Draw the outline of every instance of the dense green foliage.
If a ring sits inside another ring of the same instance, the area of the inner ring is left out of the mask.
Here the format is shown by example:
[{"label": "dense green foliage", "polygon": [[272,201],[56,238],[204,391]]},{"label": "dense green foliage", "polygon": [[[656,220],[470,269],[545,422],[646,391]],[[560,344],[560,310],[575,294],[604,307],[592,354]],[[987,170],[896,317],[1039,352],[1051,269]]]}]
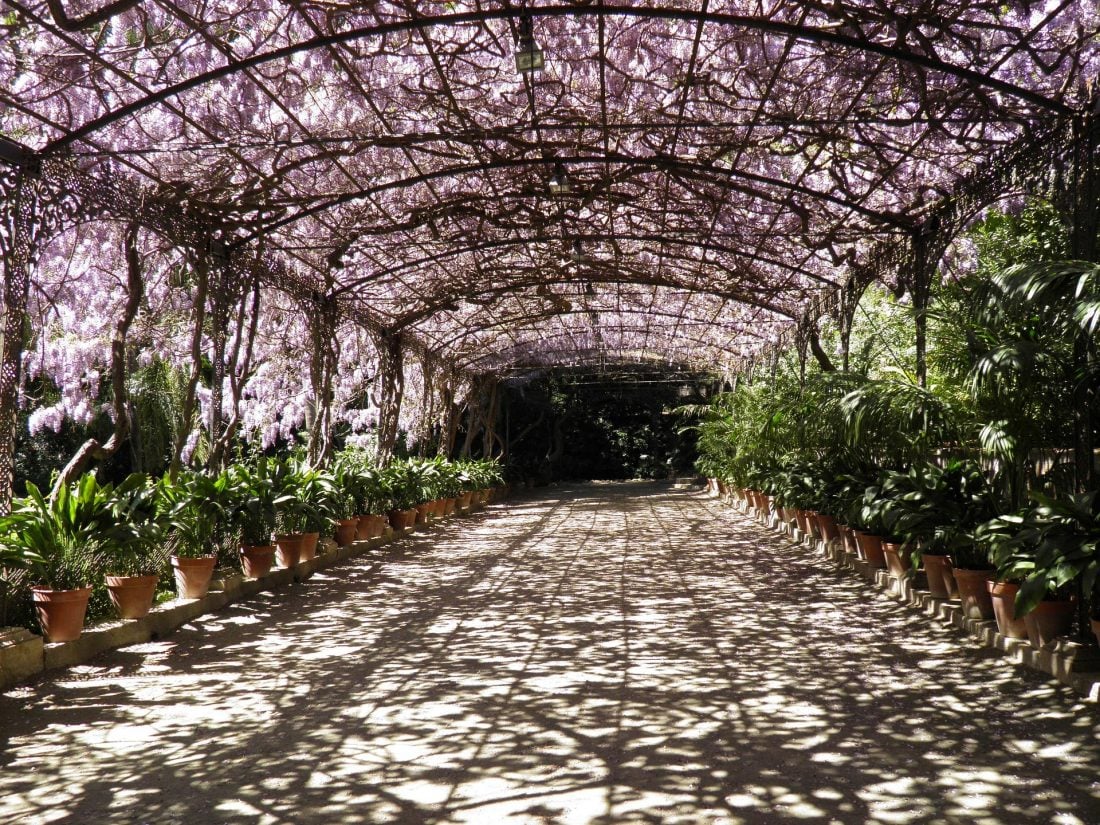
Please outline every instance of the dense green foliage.
[{"label": "dense green foliage", "polygon": [[543,484],[556,479],[600,479],[663,478],[690,473],[695,456],[693,432],[681,433],[682,421],[672,411],[695,396],[698,378],[690,376],[681,381],[671,381],[657,373],[644,373],[619,380],[598,380],[568,371],[550,372],[533,381],[508,387],[506,404],[509,418],[507,465],[517,478]]},{"label": "dense green foliage", "polygon": [[[779,505],[821,510],[862,529],[907,543],[912,550],[951,555],[960,567],[996,566],[1001,576],[1024,582],[1017,608],[1026,613],[1041,598],[1077,590],[1081,598],[1092,596],[1100,555],[1095,524],[1097,477],[1093,448],[1100,442],[1100,264],[1064,260],[1065,230],[1050,207],[1034,203],[1017,216],[994,214],[969,235],[979,254],[977,267],[937,285],[928,315],[930,348],[928,381],[922,385],[914,376],[913,308],[881,290],[868,290],[855,317],[848,371],[828,371],[790,351],[779,358],[770,374],[759,375],[714,400],[700,415],[698,470],[733,485],[774,494]],[[840,340],[834,328],[822,326],[822,346],[835,349]]]},{"label": "dense green foliage", "polygon": [[250,456],[215,475],[189,471],[157,478],[135,472],[118,485],[100,483],[91,472],[49,497],[29,483],[27,496],[14,501],[11,515],[0,518],[0,559],[5,573],[0,579],[0,618],[34,627],[29,595],[30,585],[46,585],[55,590],[93,585],[89,615],[93,620],[110,614],[104,579],[105,574],[158,574],[165,589],[170,581],[169,556],[215,556],[221,568],[238,572],[240,545],[270,544],[275,532],[327,532],[339,518],[407,507],[464,492],[489,489],[502,483],[502,471],[493,460],[450,462],[441,458],[396,460],[381,468],[373,465],[360,450],[338,455],[332,470],[310,468],[300,456]]}]

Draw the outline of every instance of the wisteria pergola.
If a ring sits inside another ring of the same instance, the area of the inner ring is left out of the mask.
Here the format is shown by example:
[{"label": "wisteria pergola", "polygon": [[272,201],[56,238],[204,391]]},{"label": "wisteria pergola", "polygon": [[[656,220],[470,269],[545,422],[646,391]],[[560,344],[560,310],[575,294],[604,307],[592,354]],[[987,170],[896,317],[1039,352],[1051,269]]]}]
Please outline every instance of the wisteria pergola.
[{"label": "wisteria pergola", "polygon": [[[0,407],[0,471],[9,479],[29,283],[49,241],[74,224],[102,220],[143,227],[185,251],[200,278],[188,282],[196,310],[214,318],[196,344],[214,363],[213,435],[223,423],[223,382],[237,367],[226,351],[238,309],[262,291],[289,295],[307,310],[316,426],[328,427],[340,332],[351,321],[376,341],[382,434],[395,430],[406,354],[450,380],[436,382],[437,412],[454,408],[455,376],[481,379],[539,366],[655,362],[728,373],[784,342],[817,352],[816,322],[829,313],[846,329],[862,289],[876,279],[908,292],[919,307],[946,247],[974,215],[1002,197],[1031,193],[1052,198],[1073,228],[1074,256],[1096,260],[1098,12],[1093,1],[1006,2],[1002,0],[783,0],[584,2],[425,2],[74,0],[4,2],[0,28],[0,130],[5,322]],[[517,72],[515,53],[537,44],[546,59],[542,71]]]}]

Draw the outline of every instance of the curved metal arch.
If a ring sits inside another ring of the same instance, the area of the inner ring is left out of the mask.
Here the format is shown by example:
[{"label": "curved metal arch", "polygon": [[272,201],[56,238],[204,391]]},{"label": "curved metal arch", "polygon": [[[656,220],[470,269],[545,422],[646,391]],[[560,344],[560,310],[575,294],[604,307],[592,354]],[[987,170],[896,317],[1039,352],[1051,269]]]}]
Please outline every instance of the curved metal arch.
[{"label": "curved metal arch", "polygon": [[[458,247],[452,247],[441,253],[412,260],[350,281],[333,290],[333,295],[341,295],[388,276],[399,277],[401,273],[429,264],[438,264],[466,253],[484,250],[503,249],[516,246],[528,246],[534,243],[555,243],[559,238],[514,237]],[[837,282],[795,264],[757,254],[751,257],[750,261],[779,267],[789,272],[797,273],[828,287],[838,286]],[[614,237],[618,240],[665,243],[677,246],[695,246],[694,240],[656,234],[632,233],[617,233]],[[750,257],[740,250],[724,245],[711,244],[709,249],[744,257]],[[571,239],[587,242],[605,239],[603,235],[585,233],[570,234]],[[702,265],[707,265],[705,261],[683,257],[678,260],[692,260]],[[639,281],[630,283],[644,283]]]},{"label": "curved metal arch", "polygon": [[[886,46],[829,30],[749,16],[719,12],[604,5],[595,7],[567,5],[532,8],[527,10],[532,17],[607,16],[709,23],[782,35],[811,43],[827,43],[860,52],[872,53],[895,61],[946,74],[1027,102],[1057,114],[1072,115],[1076,111],[1063,103],[1033,91],[936,58],[891,46]],[[130,103],[89,122],[47,145],[43,152],[53,152],[130,115],[189,90],[257,66],[318,48],[436,26],[457,25],[518,18],[518,10],[507,8],[420,17],[319,36],[271,51],[239,60],[168,86],[154,94]]]},{"label": "curved metal arch", "polygon": [[[690,335],[681,334],[676,337],[694,345],[699,355],[693,358],[675,357],[673,353],[648,345],[642,350],[653,354],[655,359],[685,365],[708,363],[714,364],[704,353],[708,350],[721,352],[733,358],[739,359],[743,357],[741,353],[730,348],[715,344]],[[459,366],[473,371],[473,365],[496,356],[502,356],[506,353],[515,351],[526,342],[518,342],[503,349],[487,353],[482,353],[469,357],[456,356],[455,361]],[[543,347],[543,351],[548,351],[558,354],[571,352],[576,353],[587,352],[614,357],[614,351],[609,349],[558,347]],[[568,333],[562,332],[544,336],[541,341],[560,341],[568,338]],[[641,328],[628,328],[628,331],[644,332]],[[523,363],[518,360],[511,360],[512,366]]]},{"label": "curved metal arch", "polygon": [[[702,374],[715,375],[714,363],[698,363],[677,361],[670,365],[668,359],[658,353],[650,352],[640,352],[629,355],[589,348],[569,350],[576,359],[574,363],[558,365],[528,361],[517,361],[493,368],[491,373],[502,378],[524,372],[541,371],[559,368],[566,369],[583,369],[590,370],[594,367],[601,366],[627,367],[633,365],[652,369],[657,368],[667,375],[681,375]],[[556,353],[564,353],[564,350],[550,350]],[[468,362],[464,368],[470,370]]]},{"label": "curved metal arch", "polygon": [[[449,167],[342,194],[271,222],[236,240],[230,249],[236,249],[258,237],[338,206],[383,192],[415,186],[429,181],[498,169],[511,169],[529,166],[551,166],[557,162],[568,164],[604,164],[651,167],[661,171],[670,170],[696,173],[705,178],[713,176],[725,179],[735,177],[805,196],[813,200],[826,202],[864,216],[879,224],[903,231],[912,231],[916,223],[888,213],[882,213],[836,196],[783,180],[732,168],[728,169],[689,162],[676,158],[637,158],[620,155],[577,155],[568,157],[546,158],[541,157],[512,159]],[[751,190],[744,190],[746,194],[756,194]]]},{"label": "curved metal arch", "polygon": [[[508,327],[518,319],[510,317],[473,329],[465,328],[448,337],[433,338],[435,345],[430,349],[438,349],[438,347],[452,347],[457,343],[477,335],[478,333]],[[587,315],[594,310],[572,309],[565,311],[556,310],[528,316],[522,320],[530,322],[545,321],[565,316]],[[616,314],[650,317],[652,315],[678,320],[685,320],[683,316],[664,312],[651,312],[643,309],[624,308],[615,310]],[[763,340],[762,336],[750,330],[742,330],[741,334]],[[698,339],[690,339],[696,342],[711,347],[717,345]],[[532,327],[518,327],[515,332],[534,331]],[[686,320],[698,323],[705,322],[702,318],[691,317]],[[776,320],[772,323],[784,323],[793,326],[795,322]],[[640,327],[630,327],[634,331],[649,331]],[[629,329],[625,327],[609,327],[606,329]]]},{"label": "curved metal arch", "polygon": [[[797,320],[799,316],[779,307],[741,296],[710,288],[700,287],[687,287],[672,283],[659,283],[609,278],[560,278],[502,285],[478,291],[478,295],[502,296],[539,286],[570,285],[587,282],[617,286],[626,285],[645,286],[684,291],[696,295],[706,295],[736,304],[741,304],[770,312],[793,321]],[[444,299],[428,303],[423,309],[415,313],[400,316],[397,323],[390,328],[395,332],[408,328],[434,315],[455,300],[459,300],[463,296],[450,296]],[[555,315],[573,313],[550,313],[546,315],[540,314],[520,318],[513,316],[510,320],[537,320]],[[617,309],[616,312],[630,311]],[[493,328],[491,326],[476,329]]]}]

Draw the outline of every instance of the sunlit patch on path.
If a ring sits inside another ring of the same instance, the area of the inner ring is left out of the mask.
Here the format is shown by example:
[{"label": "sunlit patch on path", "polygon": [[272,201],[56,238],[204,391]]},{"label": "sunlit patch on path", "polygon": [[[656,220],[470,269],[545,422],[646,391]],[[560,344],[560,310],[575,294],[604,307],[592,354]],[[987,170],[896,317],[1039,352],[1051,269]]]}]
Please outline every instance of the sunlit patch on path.
[{"label": "sunlit patch on path", "polygon": [[549,490],[414,537],[285,591],[206,617],[165,640],[123,650],[8,693],[0,701],[0,822],[148,823],[636,823],[879,822],[1086,823],[1100,821],[1100,714],[1055,683],[1016,667],[909,612],[697,493],[654,484],[598,485]]}]

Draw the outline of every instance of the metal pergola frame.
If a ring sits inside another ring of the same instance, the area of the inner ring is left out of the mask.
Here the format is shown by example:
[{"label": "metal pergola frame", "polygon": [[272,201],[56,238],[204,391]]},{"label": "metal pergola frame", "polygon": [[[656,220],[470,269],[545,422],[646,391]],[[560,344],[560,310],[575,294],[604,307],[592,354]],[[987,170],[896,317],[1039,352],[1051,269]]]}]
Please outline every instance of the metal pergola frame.
[{"label": "metal pergola frame", "polygon": [[[877,280],[908,290],[920,307],[946,247],[984,207],[1009,194],[1028,193],[1053,199],[1071,224],[1078,257],[1097,256],[1097,15],[1068,0],[1039,13],[1006,15],[998,3],[945,1],[910,9],[870,0],[781,5],[692,1],[501,3],[454,10],[441,3],[391,2],[360,10],[242,0],[191,4],[119,0],[75,18],[64,0],[6,0],[9,42],[35,48],[0,52],[0,181],[6,341],[0,371],[0,418],[13,421],[20,383],[21,325],[36,261],[65,227],[98,216],[141,223],[213,268],[211,309],[242,298],[241,283],[256,283],[316,309],[311,335],[321,340],[349,320],[367,329],[381,351],[401,350],[453,370],[500,372],[572,355],[544,347],[549,334],[568,336],[574,314],[598,335],[573,341],[584,360],[621,362],[623,353],[732,370],[771,349],[805,341],[825,313],[847,322],[864,287]],[[529,14],[548,59],[542,74],[515,74],[510,60],[521,10]],[[549,193],[547,180],[560,169],[568,173],[570,193]],[[0,474],[10,478],[11,438],[0,442]],[[400,402],[400,377],[385,376],[386,397]],[[722,334],[692,337],[683,330],[704,322]],[[918,329],[918,372],[923,369],[923,333]],[[649,309],[632,294],[650,290]]]}]

